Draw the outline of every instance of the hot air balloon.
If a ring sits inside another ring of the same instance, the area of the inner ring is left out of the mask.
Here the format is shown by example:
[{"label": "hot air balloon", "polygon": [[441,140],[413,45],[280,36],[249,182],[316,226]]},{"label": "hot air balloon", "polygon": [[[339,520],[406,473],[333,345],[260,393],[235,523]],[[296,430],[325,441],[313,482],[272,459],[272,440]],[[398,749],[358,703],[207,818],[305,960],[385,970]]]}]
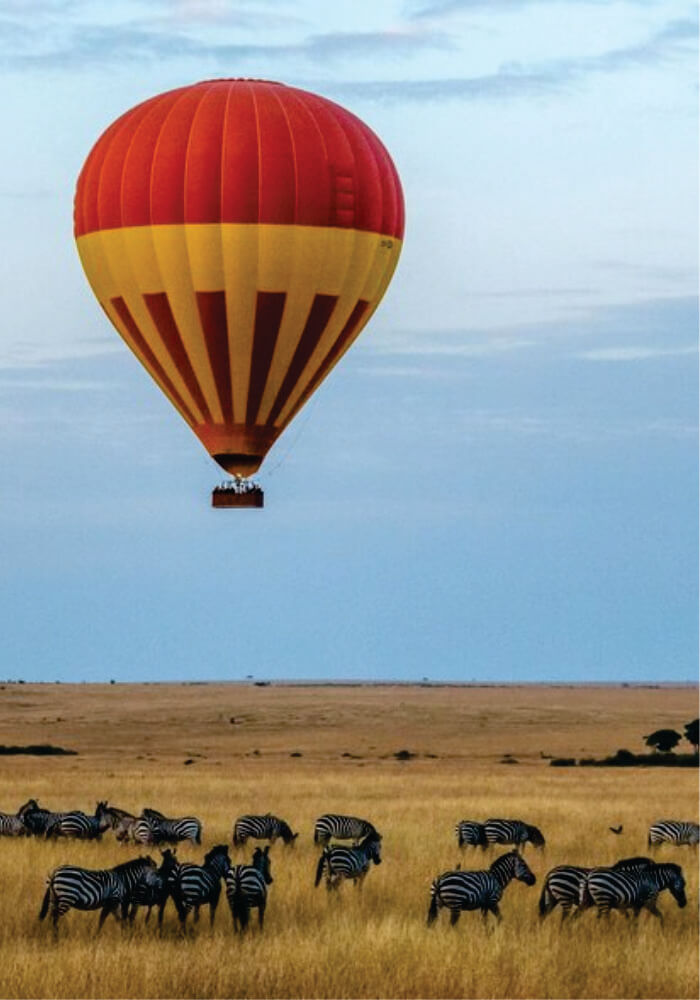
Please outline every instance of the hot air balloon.
[{"label": "hot air balloon", "polygon": [[213,458],[233,477],[234,488],[214,490],[214,506],[262,506],[262,490],[246,486],[273,444],[360,333],[381,300],[398,262],[405,227],[401,184],[389,154],[374,132],[354,115],[329,100],[297,88],[260,80],[223,79],[202,82],[161,94],[127,111],[102,134],[89,154],[76,184],[74,228],[79,255],[91,288],[113,325]]}]

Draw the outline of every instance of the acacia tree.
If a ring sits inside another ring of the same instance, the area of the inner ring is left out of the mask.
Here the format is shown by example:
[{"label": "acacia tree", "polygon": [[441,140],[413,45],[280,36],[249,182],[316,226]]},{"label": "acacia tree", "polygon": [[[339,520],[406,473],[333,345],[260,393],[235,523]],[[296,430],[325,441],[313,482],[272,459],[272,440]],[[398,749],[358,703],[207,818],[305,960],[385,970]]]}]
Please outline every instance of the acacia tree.
[{"label": "acacia tree", "polygon": [[681,739],[682,735],[674,730],[668,729],[661,729],[645,737],[645,744],[652,747],[660,752],[665,753],[674,749]]},{"label": "acacia tree", "polygon": [[699,724],[700,720],[697,718],[694,720],[686,724],[684,730],[685,737],[693,747],[696,754],[699,750]]}]

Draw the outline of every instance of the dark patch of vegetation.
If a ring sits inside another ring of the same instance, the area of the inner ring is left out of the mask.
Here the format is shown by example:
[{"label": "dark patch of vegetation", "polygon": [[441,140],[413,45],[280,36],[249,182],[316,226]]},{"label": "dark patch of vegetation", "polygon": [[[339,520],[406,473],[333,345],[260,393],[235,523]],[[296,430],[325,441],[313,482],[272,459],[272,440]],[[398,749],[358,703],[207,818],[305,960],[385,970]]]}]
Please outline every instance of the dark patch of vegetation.
[{"label": "dark patch of vegetation", "polygon": [[401,761],[409,760],[415,758],[417,754],[406,749],[401,750],[396,752],[392,755],[398,760],[403,760]]},{"label": "dark patch of vegetation", "polygon": [[654,732],[644,738],[647,745],[662,753],[667,753],[674,749],[681,740],[683,735],[671,729],[662,729]]},{"label": "dark patch of vegetation", "polygon": [[550,758],[550,766],[559,767],[572,766],[576,765],[576,758]]},{"label": "dark patch of vegetation", "polygon": [[297,751],[294,751],[289,754],[289,756],[295,758],[299,758],[303,756],[301,752]]},{"label": "dark patch of vegetation", "polygon": [[43,756],[58,755],[77,755],[77,751],[47,744],[39,744],[41,745],[11,746],[0,745],[0,755],[18,755],[22,754],[27,755]]},{"label": "dark patch of vegetation", "polygon": [[[698,757],[694,754],[681,754],[656,752],[649,754],[635,754],[625,749],[619,749],[615,755],[606,757],[601,759],[585,758],[578,761],[578,766],[619,767],[634,767],[638,766],[651,767],[665,766],[670,767],[698,767]],[[577,761],[573,758],[558,758],[550,761],[550,766],[576,766]]]},{"label": "dark patch of vegetation", "polygon": [[193,764],[195,762],[192,758],[188,758],[183,762],[185,766]]}]

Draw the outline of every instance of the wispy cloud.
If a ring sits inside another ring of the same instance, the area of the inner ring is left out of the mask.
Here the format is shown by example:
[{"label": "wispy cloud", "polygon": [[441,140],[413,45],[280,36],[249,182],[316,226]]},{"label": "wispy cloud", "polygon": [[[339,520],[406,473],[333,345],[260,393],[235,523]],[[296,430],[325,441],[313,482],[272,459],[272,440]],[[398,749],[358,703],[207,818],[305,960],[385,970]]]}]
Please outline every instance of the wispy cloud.
[{"label": "wispy cloud", "polygon": [[698,350],[697,345],[690,345],[665,348],[661,347],[638,345],[629,345],[625,346],[613,346],[593,349],[580,352],[573,356],[584,360],[602,362],[629,362],[651,360],[684,356],[697,354]]},{"label": "wispy cloud", "polygon": [[[602,6],[609,5],[609,0],[495,0],[436,0],[414,0],[407,6],[408,16],[416,18],[432,18],[448,16],[457,13],[467,13],[484,12],[496,16],[536,6],[542,7],[555,6],[572,6],[577,4],[583,6],[597,5]],[[659,0],[628,0],[628,2],[641,6],[654,6]]]}]

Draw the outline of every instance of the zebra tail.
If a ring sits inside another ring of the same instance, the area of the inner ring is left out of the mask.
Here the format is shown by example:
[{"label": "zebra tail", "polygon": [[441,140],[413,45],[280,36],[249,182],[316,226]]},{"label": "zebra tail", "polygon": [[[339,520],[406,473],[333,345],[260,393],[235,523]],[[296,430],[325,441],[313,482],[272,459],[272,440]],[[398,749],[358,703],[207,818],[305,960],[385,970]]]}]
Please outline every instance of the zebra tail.
[{"label": "zebra tail", "polygon": [[201,838],[201,827],[202,826],[198,827],[195,839],[195,843],[199,845],[200,845],[202,841]]},{"label": "zebra tail", "polygon": [[580,886],[579,895],[579,907],[582,909],[595,905],[588,886],[588,880],[584,879]]},{"label": "zebra tail", "polygon": [[235,922],[237,921],[242,932],[247,928],[249,921],[250,911],[245,894],[237,886],[233,896],[232,905],[232,914]]},{"label": "zebra tail", "polygon": [[539,913],[541,917],[545,917],[550,912],[551,904],[551,895],[547,884],[544,884],[539,901]]},{"label": "zebra tail", "polygon": [[44,896],[41,908],[39,914],[39,920],[44,920],[48,913],[50,903],[51,891],[51,884],[49,883]]},{"label": "zebra tail", "polygon": [[317,866],[314,887],[318,887],[322,879],[324,867],[326,863],[327,859],[327,853],[324,849],[324,851],[320,858]]},{"label": "zebra tail", "polygon": [[437,886],[435,881],[431,886],[431,900],[427,917],[427,924],[430,925],[434,922],[437,917],[438,913]]}]

